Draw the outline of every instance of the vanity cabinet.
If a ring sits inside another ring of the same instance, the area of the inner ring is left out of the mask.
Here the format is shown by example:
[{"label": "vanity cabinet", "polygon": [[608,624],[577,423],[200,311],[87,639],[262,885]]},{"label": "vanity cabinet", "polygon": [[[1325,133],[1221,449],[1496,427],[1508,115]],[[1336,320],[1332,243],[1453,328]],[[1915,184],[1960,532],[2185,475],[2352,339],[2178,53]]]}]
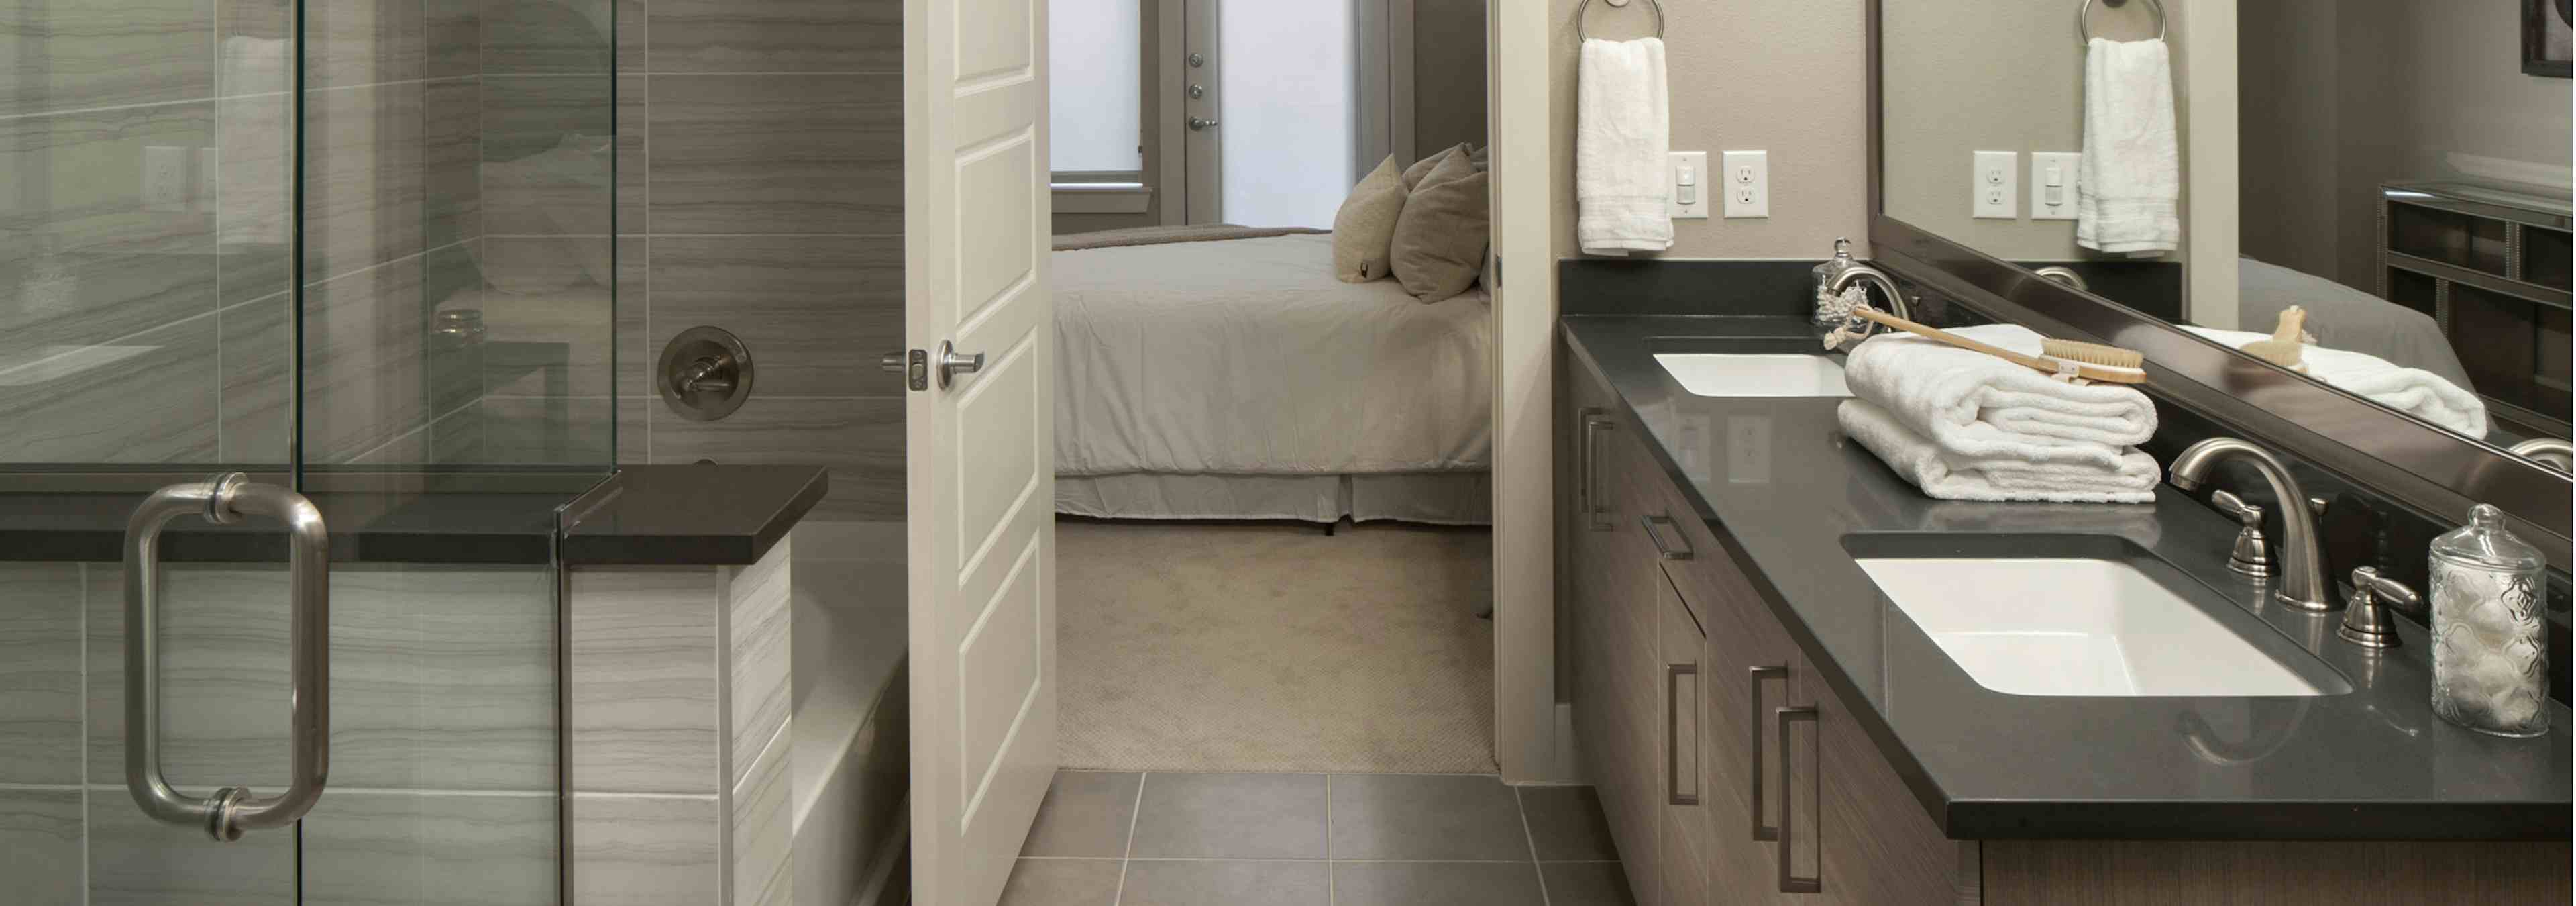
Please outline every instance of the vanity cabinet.
[{"label": "vanity cabinet", "polygon": [[1585,765],[1596,785],[1636,902],[1644,906],[1854,903],[1874,906],[1976,902],[1975,849],[1944,837],[1727,553],[1653,457],[1641,428],[1626,423],[1608,387],[1572,368],[1561,428],[1572,487],[1560,499],[1561,598],[1573,711]]}]

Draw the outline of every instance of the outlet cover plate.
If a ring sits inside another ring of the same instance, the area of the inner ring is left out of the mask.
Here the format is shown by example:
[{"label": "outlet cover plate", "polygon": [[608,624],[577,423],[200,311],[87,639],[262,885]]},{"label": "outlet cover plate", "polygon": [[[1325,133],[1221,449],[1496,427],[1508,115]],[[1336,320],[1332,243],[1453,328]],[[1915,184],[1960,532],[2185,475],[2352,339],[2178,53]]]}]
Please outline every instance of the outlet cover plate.
[{"label": "outlet cover plate", "polygon": [[1720,172],[1722,197],[1724,201],[1724,217],[1729,219],[1752,218],[1767,218],[1769,214],[1769,199],[1767,150],[1723,151]]},{"label": "outlet cover plate", "polygon": [[1977,219],[2018,219],[2018,152],[2004,151],[1977,151],[1973,154],[1970,178],[1971,196],[1971,217]]}]

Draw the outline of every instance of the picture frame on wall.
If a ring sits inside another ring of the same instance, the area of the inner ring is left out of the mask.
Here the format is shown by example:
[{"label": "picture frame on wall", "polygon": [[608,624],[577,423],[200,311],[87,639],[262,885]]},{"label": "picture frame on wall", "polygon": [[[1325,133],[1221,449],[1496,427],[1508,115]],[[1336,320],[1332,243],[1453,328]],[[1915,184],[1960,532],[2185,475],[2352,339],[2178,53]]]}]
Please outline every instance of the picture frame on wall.
[{"label": "picture frame on wall", "polygon": [[2576,35],[2571,35],[2571,22],[2576,22],[2576,11],[2570,11],[2576,0],[2523,0],[2522,35],[2522,71],[2530,75],[2563,78],[2571,78],[2571,61],[2576,59]]}]

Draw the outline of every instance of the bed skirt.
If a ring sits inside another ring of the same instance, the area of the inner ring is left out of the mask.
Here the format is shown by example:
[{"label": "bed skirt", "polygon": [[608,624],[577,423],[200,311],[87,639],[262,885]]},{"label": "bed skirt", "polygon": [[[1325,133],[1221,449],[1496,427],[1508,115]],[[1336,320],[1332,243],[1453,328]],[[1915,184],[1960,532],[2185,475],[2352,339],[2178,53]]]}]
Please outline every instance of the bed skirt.
[{"label": "bed skirt", "polygon": [[1485,471],[1346,475],[1233,475],[1138,473],[1092,476],[1058,476],[1054,485],[1058,513],[1103,518],[1188,520],[1195,519],[1283,519],[1329,523],[1348,517],[1357,522],[1386,520],[1441,525],[1490,525],[1490,474]]}]

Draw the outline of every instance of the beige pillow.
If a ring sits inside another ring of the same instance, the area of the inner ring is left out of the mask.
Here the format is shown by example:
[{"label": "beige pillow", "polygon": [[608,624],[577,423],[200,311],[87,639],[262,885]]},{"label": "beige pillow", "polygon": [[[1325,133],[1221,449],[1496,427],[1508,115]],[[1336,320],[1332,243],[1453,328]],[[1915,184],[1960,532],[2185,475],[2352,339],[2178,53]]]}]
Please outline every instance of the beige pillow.
[{"label": "beige pillow", "polygon": [[1390,155],[1354,187],[1335,216],[1332,234],[1334,276],[1343,282],[1360,283],[1388,276],[1390,247],[1400,211],[1406,202],[1407,192],[1394,156]]},{"label": "beige pillow", "polygon": [[1397,220],[1391,251],[1390,266],[1402,286],[1424,303],[1438,302],[1466,291],[1479,278],[1489,242],[1488,174],[1475,171],[1464,150],[1456,151],[1426,174],[1407,200]]},{"label": "beige pillow", "polygon": [[1451,156],[1466,154],[1469,150],[1469,145],[1463,143],[1455,147],[1436,152],[1406,168],[1403,172],[1403,183],[1408,190],[1416,189],[1426,176]]}]

